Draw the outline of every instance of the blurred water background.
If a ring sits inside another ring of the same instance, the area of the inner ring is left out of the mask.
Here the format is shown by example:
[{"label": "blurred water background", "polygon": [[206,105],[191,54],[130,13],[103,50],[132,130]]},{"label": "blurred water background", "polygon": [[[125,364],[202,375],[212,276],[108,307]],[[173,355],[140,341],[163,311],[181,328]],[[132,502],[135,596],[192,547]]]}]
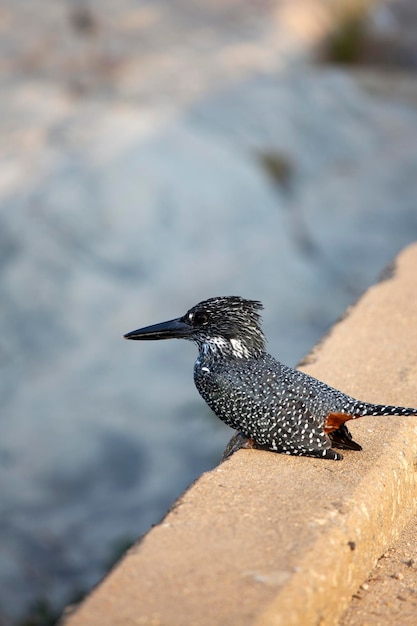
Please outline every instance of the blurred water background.
[{"label": "blurred water background", "polygon": [[265,302],[264,325],[272,355],[294,366],[340,315],[371,284],[400,249],[417,238],[417,9],[411,1],[359,3],[331,1],[226,0],[117,0],[5,0],[0,9],[1,132],[0,153],[0,422],[0,625],[53,623],[60,609],[93,586],[121,551],[161,518],[169,505],[196,476],[218,463],[231,431],[210,414],[194,388],[191,373],[197,350],[187,342],[136,343],[122,341],[122,334],[139,326],[176,317],[202,299],[216,295],[240,295]]}]

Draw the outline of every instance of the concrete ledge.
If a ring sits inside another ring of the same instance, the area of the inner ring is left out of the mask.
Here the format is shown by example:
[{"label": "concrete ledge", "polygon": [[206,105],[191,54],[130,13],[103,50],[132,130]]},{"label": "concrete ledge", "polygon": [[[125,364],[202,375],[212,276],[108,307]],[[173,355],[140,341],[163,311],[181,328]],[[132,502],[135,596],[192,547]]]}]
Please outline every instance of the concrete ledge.
[{"label": "concrete ledge", "polygon": [[[412,418],[366,417],[353,424],[354,437],[365,447],[363,452],[345,452],[342,462],[293,457],[251,450],[241,450],[228,461],[200,478],[177,502],[163,521],[144,537],[65,622],[66,626],[95,626],[141,624],[172,626],[254,625],[259,626],[336,624],[352,595],[374,565],[377,558],[395,539],[417,509],[417,420]],[[383,403],[417,406],[417,246],[412,246],[399,255],[392,275],[368,291],[314,351],[304,366],[304,370],[361,399]]]}]

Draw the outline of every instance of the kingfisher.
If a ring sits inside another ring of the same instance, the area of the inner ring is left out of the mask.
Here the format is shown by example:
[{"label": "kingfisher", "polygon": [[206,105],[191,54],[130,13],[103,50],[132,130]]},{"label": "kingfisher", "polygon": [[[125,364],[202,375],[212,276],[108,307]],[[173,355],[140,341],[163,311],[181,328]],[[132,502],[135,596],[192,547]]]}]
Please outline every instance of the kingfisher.
[{"label": "kingfisher", "polygon": [[305,373],[282,364],[266,352],[266,341],[260,325],[262,304],[258,301],[235,296],[209,298],[192,307],[181,317],[135,330],[123,336],[128,340],[156,340],[179,338],[194,342],[198,349],[198,357],[194,366],[194,381],[199,393],[217,416],[236,431],[237,449],[241,447],[261,449],[292,455],[340,460],[344,457],[334,449],[362,450],[354,440],[345,422],[369,415],[417,416],[417,409],[368,403],[354,398]]}]

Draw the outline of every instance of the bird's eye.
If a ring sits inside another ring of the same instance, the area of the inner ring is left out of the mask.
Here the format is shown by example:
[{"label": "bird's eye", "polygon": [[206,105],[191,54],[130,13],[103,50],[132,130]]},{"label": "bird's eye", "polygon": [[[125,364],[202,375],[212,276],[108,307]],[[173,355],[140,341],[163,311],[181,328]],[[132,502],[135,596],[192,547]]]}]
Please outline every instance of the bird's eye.
[{"label": "bird's eye", "polygon": [[200,326],[204,325],[205,324],[209,321],[209,317],[207,313],[203,311],[197,311],[194,315],[192,320],[195,325]]}]

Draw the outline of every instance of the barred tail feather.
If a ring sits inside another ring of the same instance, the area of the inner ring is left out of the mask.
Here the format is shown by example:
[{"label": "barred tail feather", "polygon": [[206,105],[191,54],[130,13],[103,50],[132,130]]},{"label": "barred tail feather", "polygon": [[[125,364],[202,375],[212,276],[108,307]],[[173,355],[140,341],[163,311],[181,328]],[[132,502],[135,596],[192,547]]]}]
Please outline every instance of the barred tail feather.
[{"label": "barred tail feather", "polygon": [[365,416],[417,416],[417,408],[411,408],[388,405],[378,405],[367,403],[357,402],[354,407],[352,413],[353,418]]}]

